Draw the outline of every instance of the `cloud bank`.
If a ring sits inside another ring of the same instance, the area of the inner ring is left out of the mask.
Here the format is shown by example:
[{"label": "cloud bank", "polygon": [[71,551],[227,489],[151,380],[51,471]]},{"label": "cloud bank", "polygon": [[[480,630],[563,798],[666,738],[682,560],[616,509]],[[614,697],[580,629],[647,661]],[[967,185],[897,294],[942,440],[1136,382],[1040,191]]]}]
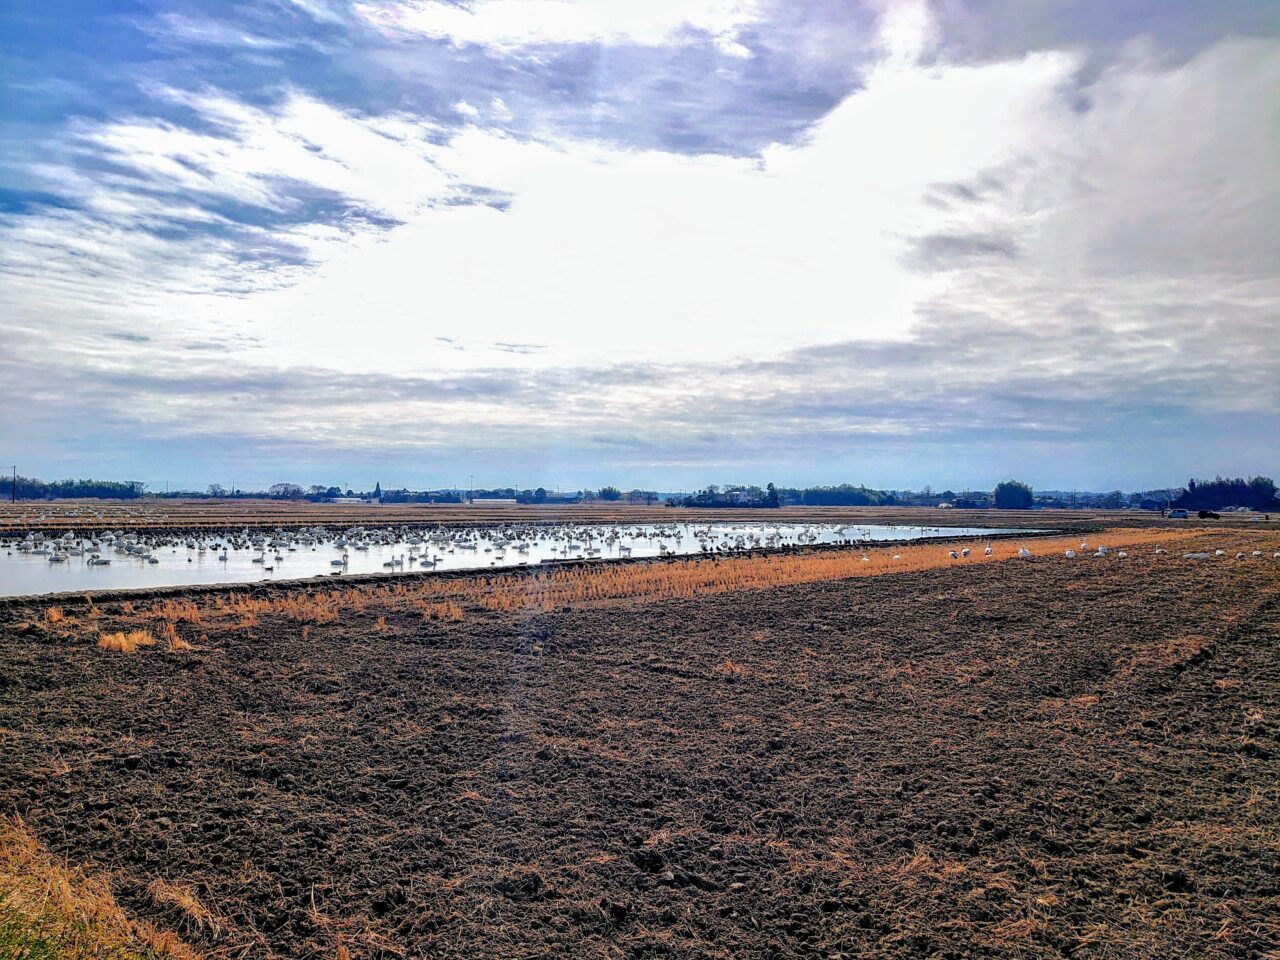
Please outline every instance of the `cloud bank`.
[{"label": "cloud bank", "polygon": [[[292,477],[447,484],[462,470],[496,482],[691,484],[728,475],[785,482],[984,483],[1014,471],[1044,485],[1144,486],[1198,470],[1265,471],[1280,453],[1280,351],[1275,334],[1280,298],[1280,39],[1259,27],[1218,36],[1126,35],[1109,19],[1096,36],[972,42],[984,9],[901,4],[853,9],[838,19],[824,6],[721,2],[639,5],[600,0],[338,3],[307,0],[236,22],[202,10],[176,9],[125,28],[225,64],[245,57],[247,77],[187,75],[170,52],[146,63],[128,96],[112,94],[93,111],[27,119],[0,174],[2,400],[28,414],[3,426],[0,444],[49,473],[108,471],[197,483],[235,464],[242,483]],[[452,66],[458,89],[426,91],[422,78]]]}]

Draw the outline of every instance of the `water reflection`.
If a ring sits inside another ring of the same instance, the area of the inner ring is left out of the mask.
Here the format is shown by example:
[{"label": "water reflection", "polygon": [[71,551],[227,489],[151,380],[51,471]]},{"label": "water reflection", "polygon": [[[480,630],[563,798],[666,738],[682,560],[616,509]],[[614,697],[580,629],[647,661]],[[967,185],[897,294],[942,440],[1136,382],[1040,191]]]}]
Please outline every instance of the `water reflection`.
[{"label": "water reflection", "polygon": [[183,537],[104,532],[91,536],[29,537],[0,544],[0,596],[74,591],[252,582],[265,580],[495,568],[609,559],[720,554],[814,544],[862,543],[944,537],[984,537],[1011,531],[996,528],[875,525],[728,522],[712,523],[470,526],[351,528],[340,531],[317,528],[289,531],[243,531]]}]

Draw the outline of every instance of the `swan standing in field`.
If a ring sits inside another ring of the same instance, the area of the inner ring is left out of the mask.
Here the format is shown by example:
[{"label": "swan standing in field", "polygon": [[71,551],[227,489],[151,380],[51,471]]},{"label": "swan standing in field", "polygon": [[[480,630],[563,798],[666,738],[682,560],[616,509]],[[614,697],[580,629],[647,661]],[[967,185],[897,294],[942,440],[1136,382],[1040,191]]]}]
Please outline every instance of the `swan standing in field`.
[{"label": "swan standing in field", "polygon": [[964,558],[968,558],[971,554],[971,549],[967,547],[961,550],[961,556]]},{"label": "swan standing in field", "polygon": [[1067,559],[1075,559],[1077,556],[1076,551],[1071,549],[1066,549],[1064,555]]},{"label": "swan standing in field", "polygon": [[983,552],[986,557],[991,557],[993,554],[993,549],[992,545],[988,544]]},{"label": "swan standing in field", "polygon": [[1024,546],[1019,548],[1018,552],[1018,556],[1023,559],[1030,559],[1032,556],[1031,552]]}]

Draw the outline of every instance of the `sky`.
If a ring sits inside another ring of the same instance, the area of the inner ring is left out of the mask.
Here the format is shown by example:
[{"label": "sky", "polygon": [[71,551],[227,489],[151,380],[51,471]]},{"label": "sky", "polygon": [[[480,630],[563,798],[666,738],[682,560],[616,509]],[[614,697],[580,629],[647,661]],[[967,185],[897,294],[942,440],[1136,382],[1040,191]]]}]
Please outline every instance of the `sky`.
[{"label": "sky", "polygon": [[1280,465],[1280,5],[1268,0],[876,0],[197,0],[49,0],[0,4],[0,456],[27,476],[143,479],[155,487],[264,486],[277,481],[365,486],[600,486],[688,489],[714,482],[985,488],[1012,475],[1047,489],[1146,489],[1213,473],[1277,475]]}]

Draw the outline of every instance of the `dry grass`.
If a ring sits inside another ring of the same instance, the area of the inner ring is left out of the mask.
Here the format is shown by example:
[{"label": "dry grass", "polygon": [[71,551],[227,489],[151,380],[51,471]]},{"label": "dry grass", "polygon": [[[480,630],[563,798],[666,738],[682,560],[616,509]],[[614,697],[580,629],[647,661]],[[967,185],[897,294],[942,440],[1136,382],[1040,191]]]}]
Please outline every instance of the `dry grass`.
[{"label": "dry grass", "polygon": [[48,607],[45,612],[45,619],[48,624],[55,624],[62,623],[65,619],[64,611],[59,607]]},{"label": "dry grass", "polygon": [[172,621],[166,621],[161,631],[161,638],[165,641],[167,650],[171,652],[184,652],[194,650],[194,646],[180,636],[175,625]]},{"label": "dry grass", "polygon": [[1180,667],[1212,654],[1215,648],[1215,644],[1211,638],[1200,635],[1184,635],[1172,639],[1166,642],[1161,652],[1162,665],[1169,667]]},{"label": "dry grass", "polygon": [[166,600],[161,604],[155,605],[148,611],[148,615],[154,618],[162,618],[173,623],[186,622],[196,625],[201,624],[201,614],[199,606],[191,601],[180,601]]},{"label": "dry grass", "polygon": [[156,638],[149,631],[141,630],[133,630],[127,632],[105,633],[100,635],[98,645],[100,650],[130,654],[135,652],[142,647],[150,647],[156,644]]},{"label": "dry grass", "polygon": [[[310,627],[339,623],[344,615],[377,612],[376,630],[391,634],[387,613],[418,614],[424,622],[460,622],[469,610],[504,612],[548,612],[574,606],[682,598],[859,577],[921,572],[942,567],[1021,561],[1018,551],[1025,543],[1037,559],[1061,558],[1065,549],[1080,549],[1080,535],[999,540],[991,543],[991,556],[985,555],[986,540],[972,540],[970,557],[950,558],[951,546],[935,543],[856,550],[850,549],[681,559],[635,563],[587,564],[572,567],[498,572],[450,578],[416,578],[329,590],[290,591],[254,597],[234,593],[215,596],[203,602],[165,600],[151,604],[137,615],[162,621],[161,635],[170,650],[190,649],[176,633],[176,623],[202,624],[211,619],[222,629],[246,631],[258,626],[260,617],[283,617],[303,624],[303,637],[310,637]],[[1082,559],[1074,562],[1125,563],[1113,551],[1188,539],[1187,531],[1124,527],[1088,536],[1094,547],[1105,543],[1114,553],[1105,560]],[[121,634],[104,634],[99,646],[127,653],[150,642],[129,642],[135,631],[120,641]],[[122,612],[133,615],[133,605],[124,603]]]},{"label": "dry grass", "polygon": [[156,878],[148,887],[148,893],[152,901],[163,907],[173,907],[182,913],[188,925],[195,931],[207,932],[215,939],[221,936],[223,928],[220,918],[202,903],[191,886]]},{"label": "dry grass", "polygon": [[41,845],[21,818],[0,818],[0,956],[38,960],[197,960],[201,956],[171,933],[160,931],[148,923],[131,920],[119,907],[106,880],[54,859]]},{"label": "dry grass", "polygon": [[[864,576],[917,572],[945,567],[1017,560],[1022,542],[1009,540],[993,542],[991,556],[985,556],[982,543],[976,543],[970,558],[950,559],[947,547],[931,544],[860,551],[846,550],[791,554],[770,554],[680,562],[577,567],[552,571],[532,578],[488,577],[483,590],[465,589],[461,580],[449,585],[483,608],[502,611],[538,608],[549,611],[564,605],[603,600],[661,599],[760,589]],[[1112,532],[1096,541],[1115,548],[1154,544],[1186,536],[1180,532],[1133,529]],[[1079,546],[1078,536],[1028,540],[1036,557],[1060,556],[1065,549]]]},{"label": "dry grass", "polygon": [[731,678],[746,676],[746,668],[741,664],[736,662],[730,658],[726,658],[723,663],[714,668],[715,672]]},{"label": "dry grass", "polygon": [[459,622],[464,619],[463,608],[453,600],[441,603],[421,603],[420,608],[423,615],[423,619],[428,621],[435,620]]}]

